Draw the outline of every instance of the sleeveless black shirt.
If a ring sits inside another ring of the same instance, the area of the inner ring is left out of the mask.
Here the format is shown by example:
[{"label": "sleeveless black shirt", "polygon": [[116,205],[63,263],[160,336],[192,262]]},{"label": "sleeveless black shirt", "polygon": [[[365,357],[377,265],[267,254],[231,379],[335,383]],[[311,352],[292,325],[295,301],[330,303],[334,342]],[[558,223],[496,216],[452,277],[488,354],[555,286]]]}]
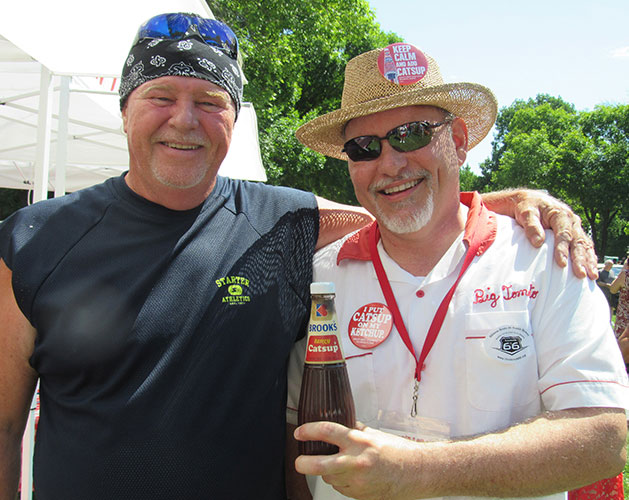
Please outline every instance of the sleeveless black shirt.
[{"label": "sleeveless black shirt", "polygon": [[179,213],[150,202],[132,193],[121,176],[97,186],[22,209],[0,225],[0,253],[13,274],[14,292],[21,310],[38,331],[31,363],[40,375],[41,414],[35,445],[34,481],[37,500],[190,499],[285,499],[283,479],[285,422],[286,362],[295,339],[302,335],[307,320],[312,259],[318,232],[318,213],[313,195],[295,190],[221,178],[203,206]]}]

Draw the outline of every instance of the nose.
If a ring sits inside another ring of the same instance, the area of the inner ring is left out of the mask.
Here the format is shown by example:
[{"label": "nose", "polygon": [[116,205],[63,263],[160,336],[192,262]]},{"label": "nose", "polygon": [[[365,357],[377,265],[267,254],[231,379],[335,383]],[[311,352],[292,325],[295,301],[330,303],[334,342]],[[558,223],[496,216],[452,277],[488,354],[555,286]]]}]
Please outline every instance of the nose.
[{"label": "nose", "polygon": [[190,100],[182,99],[178,99],[172,108],[172,113],[169,122],[170,125],[180,130],[190,130],[196,128],[199,123],[195,103]]},{"label": "nose", "polygon": [[378,168],[380,172],[390,176],[395,176],[404,168],[408,165],[408,158],[406,153],[397,151],[384,139],[381,144],[381,153],[378,159]]}]

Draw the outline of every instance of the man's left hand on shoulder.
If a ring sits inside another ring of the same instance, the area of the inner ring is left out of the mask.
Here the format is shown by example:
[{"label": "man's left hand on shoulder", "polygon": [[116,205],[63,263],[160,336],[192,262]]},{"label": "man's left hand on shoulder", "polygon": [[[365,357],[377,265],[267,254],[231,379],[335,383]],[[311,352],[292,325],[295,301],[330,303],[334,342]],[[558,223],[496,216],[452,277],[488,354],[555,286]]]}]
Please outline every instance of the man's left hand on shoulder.
[{"label": "man's left hand on shoulder", "polygon": [[557,264],[561,267],[565,267],[570,259],[572,263],[572,272],[579,278],[587,277],[594,280],[598,278],[597,259],[592,241],[586,234],[582,227],[580,217],[574,213],[568,205],[540,190],[516,189],[482,194],[484,204],[493,211],[514,218],[523,228],[529,240],[533,246],[538,247],[542,245],[545,239],[545,229],[551,229],[555,235],[554,257]]}]

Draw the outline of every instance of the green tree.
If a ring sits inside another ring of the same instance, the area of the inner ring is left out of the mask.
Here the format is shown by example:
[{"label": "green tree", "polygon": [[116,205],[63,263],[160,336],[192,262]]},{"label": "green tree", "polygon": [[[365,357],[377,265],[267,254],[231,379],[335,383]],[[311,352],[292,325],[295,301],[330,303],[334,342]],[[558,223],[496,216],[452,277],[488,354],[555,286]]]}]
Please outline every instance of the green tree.
[{"label": "green tree", "polygon": [[[539,94],[535,99],[523,100],[516,100],[512,105],[500,109],[495,124],[495,137],[492,143],[492,149],[491,156],[480,165],[482,181],[482,191],[486,191],[500,187],[516,187],[521,180],[517,179],[510,179],[504,174],[499,177],[493,174],[501,169],[501,162],[504,155],[510,147],[508,138],[512,130],[516,113],[534,108],[538,106],[547,105],[546,114],[554,110],[563,110],[568,113],[573,112],[575,107],[559,98],[544,94]],[[521,130],[528,124],[532,129],[533,125],[533,117],[522,116],[514,123],[518,123]]]},{"label": "green tree", "polygon": [[9,189],[0,188],[0,221],[5,219],[15,211],[27,205],[27,199],[29,192],[25,190]]},{"label": "green tree", "polygon": [[[229,24],[238,35],[247,81],[244,99],[254,104],[258,119],[262,160],[270,183],[300,188],[340,202],[356,203],[345,162],[324,157],[305,148],[295,138],[295,130],[307,120],[340,106],[345,64],[353,57],[365,51],[401,40],[397,35],[383,32],[377,23],[367,0],[305,0],[296,4],[279,0],[207,0],[208,4],[215,16]],[[0,191],[0,218],[5,217],[22,205],[16,201],[24,192]]]},{"label": "green tree", "polygon": [[482,182],[482,178],[474,173],[469,165],[465,164],[460,170],[460,187],[461,191],[481,191],[483,186]]},{"label": "green tree", "polygon": [[[591,229],[598,255],[608,254],[608,238],[614,234],[610,230],[612,226],[617,227],[627,225],[626,216],[629,211],[629,185],[626,181],[629,177],[629,105],[600,105],[593,111],[579,113],[579,127],[567,134],[558,152],[557,160],[554,166],[554,177],[558,186],[557,191],[567,199],[578,203]],[[622,234],[617,235],[622,240]]]},{"label": "green tree", "polygon": [[584,225],[590,228],[598,255],[605,255],[609,244],[609,237],[613,237],[613,247],[622,246],[626,224],[626,215],[629,210],[629,191],[626,183],[629,161],[629,105],[599,106],[592,112],[577,112],[572,105],[559,98],[539,94],[535,100],[517,101],[511,106],[501,109],[497,121],[497,134],[492,146],[492,156],[481,165],[484,184],[500,188],[522,186],[544,189],[568,202],[584,219]]},{"label": "green tree", "polygon": [[307,120],[340,106],[345,64],[353,57],[368,50],[401,40],[397,35],[382,32],[366,0],[307,0],[294,4],[279,0],[208,0],[208,4],[217,18],[223,20],[233,28],[239,38],[245,73],[248,80],[245,90],[245,99],[254,104],[258,117],[262,158],[270,184],[287,185],[312,191],[320,195],[340,202],[356,203],[347,172],[345,162],[323,157],[306,149],[294,137],[295,130]]}]

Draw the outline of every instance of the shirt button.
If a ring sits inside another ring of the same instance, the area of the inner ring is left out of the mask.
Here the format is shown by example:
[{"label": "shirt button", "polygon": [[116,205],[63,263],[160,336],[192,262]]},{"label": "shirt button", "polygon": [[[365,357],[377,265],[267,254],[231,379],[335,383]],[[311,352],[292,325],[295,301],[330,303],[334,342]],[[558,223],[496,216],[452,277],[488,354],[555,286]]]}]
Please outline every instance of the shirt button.
[{"label": "shirt button", "polygon": [[419,298],[423,298],[425,294],[423,290],[419,290],[416,292],[416,296]]}]

